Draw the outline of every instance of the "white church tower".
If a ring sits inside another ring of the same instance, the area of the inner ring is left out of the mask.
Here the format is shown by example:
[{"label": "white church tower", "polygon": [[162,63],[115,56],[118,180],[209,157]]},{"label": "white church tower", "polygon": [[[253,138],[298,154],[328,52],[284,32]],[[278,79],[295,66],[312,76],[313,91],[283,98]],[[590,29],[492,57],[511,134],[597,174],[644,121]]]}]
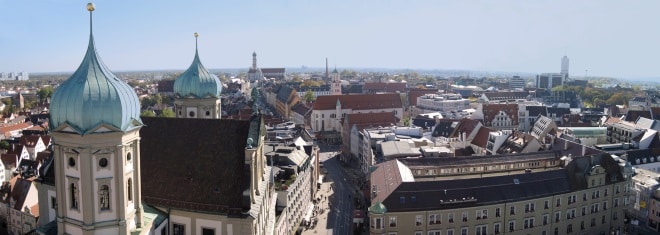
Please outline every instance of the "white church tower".
[{"label": "white church tower", "polygon": [[220,119],[222,114],[221,111],[221,99],[220,95],[223,87],[221,82],[217,76],[209,72],[202,64],[198,56],[197,43],[198,33],[195,33],[195,55],[192,63],[189,68],[176,79],[174,84],[175,106],[176,117],[181,118],[192,118],[215,119]]},{"label": "white church tower", "polygon": [[53,130],[56,197],[57,203],[56,217],[58,234],[80,234],[84,235],[103,234],[118,234],[122,235],[134,233],[143,225],[140,186],[140,141],[139,130],[143,125],[140,118],[140,104],[137,95],[130,86],[118,78],[105,66],[96,52],[92,30],[92,13],[95,9],[93,4],[89,3],[86,8],[90,13],[90,32],[88,48],[83,61],[73,75],[56,89],[52,99],[50,124]]},{"label": "white church tower", "polygon": [[331,95],[340,95],[342,94],[342,90],[341,84],[340,75],[336,68],[335,68],[333,72],[330,74],[331,80]]}]

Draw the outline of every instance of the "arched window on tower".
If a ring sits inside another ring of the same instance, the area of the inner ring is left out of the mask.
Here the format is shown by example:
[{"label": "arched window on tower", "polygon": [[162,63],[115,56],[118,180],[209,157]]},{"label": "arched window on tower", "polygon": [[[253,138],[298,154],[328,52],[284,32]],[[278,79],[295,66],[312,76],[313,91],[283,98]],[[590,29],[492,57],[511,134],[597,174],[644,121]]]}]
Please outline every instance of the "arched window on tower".
[{"label": "arched window on tower", "polygon": [[132,184],[132,180],[133,179],[129,178],[127,184],[128,201],[132,201],[133,200],[133,196],[132,193],[133,195]]},{"label": "arched window on tower", "polygon": [[109,188],[107,185],[103,185],[100,187],[99,194],[100,194],[99,197],[100,209],[103,210],[108,210],[110,209],[109,200]]},{"label": "arched window on tower", "polygon": [[78,209],[78,206],[77,187],[75,183],[71,183],[70,186],[70,205],[71,209]]}]

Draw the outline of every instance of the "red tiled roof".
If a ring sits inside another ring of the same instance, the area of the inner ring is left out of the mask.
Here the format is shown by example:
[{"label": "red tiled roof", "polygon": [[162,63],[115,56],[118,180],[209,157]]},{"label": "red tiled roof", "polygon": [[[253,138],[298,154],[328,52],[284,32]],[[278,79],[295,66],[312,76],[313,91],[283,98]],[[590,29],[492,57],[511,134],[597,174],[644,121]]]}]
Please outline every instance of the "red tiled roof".
[{"label": "red tiled roof", "polygon": [[40,136],[36,135],[30,135],[26,136],[22,136],[19,141],[19,143],[29,148],[35,147],[38,142],[40,138]]},{"label": "red tiled roof", "polygon": [[466,135],[469,135],[477,126],[480,122],[477,120],[464,118],[460,120],[457,126],[449,137],[453,138],[459,137],[460,132],[461,133],[466,133]]},{"label": "red tiled roof", "polygon": [[17,155],[16,154],[6,153],[8,154],[4,154],[0,155],[0,158],[7,169],[8,166],[16,166],[17,162],[16,163],[17,157]]},{"label": "red tiled roof", "polygon": [[617,123],[621,122],[621,119],[616,117],[608,117],[606,121],[605,122],[606,124],[610,124]]},{"label": "red tiled roof", "polygon": [[651,107],[650,110],[651,108],[651,114],[652,112],[653,119],[660,120],[660,107]]},{"label": "red tiled roof", "polygon": [[354,125],[358,125],[358,127],[363,129],[369,126],[388,126],[391,124],[395,124],[398,122],[398,118],[394,114],[393,112],[381,112],[377,113],[368,113],[348,114],[344,120],[347,124],[349,129]]},{"label": "red tiled roof", "polygon": [[365,91],[374,92],[405,92],[406,88],[406,83],[389,83],[377,82],[374,82],[370,83],[365,83],[363,87],[364,92]]},{"label": "red tiled roof", "polygon": [[21,153],[24,147],[24,145],[18,144],[10,144],[9,150],[7,150],[7,154],[8,153],[16,154],[20,156]]},{"label": "red tiled roof", "polygon": [[45,135],[41,136],[43,142],[45,146],[49,146],[50,145],[51,137],[48,135]]},{"label": "red tiled roof", "polygon": [[342,109],[362,110],[375,109],[402,108],[402,102],[399,94],[359,94],[357,95],[340,95],[318,96],[314,105],[313,110],[335,110],[338,99],[341,104]]},{"label": "red tiled roof", "polygon": [[490,126],[492,121],[494,117],[498,115],[501,110],[512,119],[512,125],[518,125],[518,104],[483,104],[483,108],[484,120],[483,120],[486,126]]},{"label": "red tiled roof", "polygon": [[37,155],[35,159],[35,161],[39,163],[43,163],[52,153],[48,150],[45,151],[37,153]]},{"label": "red tiled roof", "polygon": [[489,135],[490,132],[494,130],[491,129],[486,127],[481,127],[474,138],[471,143],[477,146],[485,148]]},{"label": "red tiled roof", "polygon": [[34,125],[30,122],[23,122],[25,123],[20,123],[13,125],[0,127],[0,133],[7,135],[7,133],[14,131],[26,129],[33,126]]}]

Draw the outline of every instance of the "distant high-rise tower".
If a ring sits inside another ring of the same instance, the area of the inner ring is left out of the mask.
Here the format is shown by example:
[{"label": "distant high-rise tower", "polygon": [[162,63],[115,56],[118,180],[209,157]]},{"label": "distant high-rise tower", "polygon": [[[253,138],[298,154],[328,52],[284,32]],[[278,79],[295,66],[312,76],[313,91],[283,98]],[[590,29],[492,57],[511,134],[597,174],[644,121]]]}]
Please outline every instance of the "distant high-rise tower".
[{"label": "distant high-rise tower", "polygon": [[569,64],[569,58],[567,56],[563,56],[561,60],[561,74],[563,74],[565,78],[568,78]]},{"label": "distant high-rise tower", "polygon": [[331,95],[341,95],[342,93],[341,88],[341,84],[340,75],[336,68],[335,68],[331,75],[330,74],[331,80]]}]

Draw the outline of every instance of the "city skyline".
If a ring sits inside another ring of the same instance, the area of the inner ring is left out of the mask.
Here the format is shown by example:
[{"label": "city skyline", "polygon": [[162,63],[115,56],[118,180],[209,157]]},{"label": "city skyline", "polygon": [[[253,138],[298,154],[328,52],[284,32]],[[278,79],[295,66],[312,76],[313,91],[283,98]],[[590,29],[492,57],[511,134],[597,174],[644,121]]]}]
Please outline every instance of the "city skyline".
[{"label": "city skyline", "polygon": [[[570,58],[570,74],[577,76],[591,75],[623,78],[660,77],[654,65],[654,56],[660,53],[660,48],[654,44],[660,40],[660,32],[652,30],[660,17],[653,13],[660,3],[649,1],[626,3],[611,1],[544,1],[528,2],[501,1],[496,3],[481,1],[398,2],[394,1],[334,2],[311,2],[305,1],[220,3],[212,1],[147,3],[97,1],[97,10],[94,14],[94,29],[96,46],[106,65],[114,71],[186,69],[194,55],[195,41],[192,33],[199,32],[199,54],[206,67],[216,69],[250,67],[252,51],[257,51],[259,67],[324,67],[325,57],[329,58],[331,67],[346,68],[444,69],[534,73],[559,72],[561,59],[565,55]],[[0,0],[0,9],[6,10],[0,25],[6,31],[0,35],[0,50],[4,55],[0,62],[0,71],[55,72],[71,72],[80,64],[89,32],[86,1],[25,3]]]}]

